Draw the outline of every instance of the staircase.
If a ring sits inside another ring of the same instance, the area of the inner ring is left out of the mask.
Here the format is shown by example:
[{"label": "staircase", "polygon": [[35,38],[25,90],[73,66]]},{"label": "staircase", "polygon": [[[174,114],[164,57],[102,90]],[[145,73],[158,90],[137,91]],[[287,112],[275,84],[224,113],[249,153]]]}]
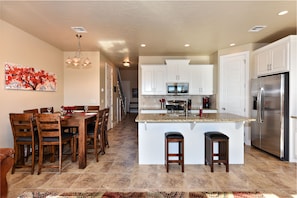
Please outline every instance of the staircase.
[{"label": "staircase", "polygon": [[138,113],[138,102],[130,102],[129,111],[129,113]]},{"label": "staircase", "polygon": [[126,111],[126,99],[124,95],[123,88],[122,90],[121,78],[119,68],[117,71],[118,75],[116,76],[118,76],[117,81],[117,88],[119,95],[119,99],[121,104],[122,110],[124,113],[125,116],[127,112]]}]

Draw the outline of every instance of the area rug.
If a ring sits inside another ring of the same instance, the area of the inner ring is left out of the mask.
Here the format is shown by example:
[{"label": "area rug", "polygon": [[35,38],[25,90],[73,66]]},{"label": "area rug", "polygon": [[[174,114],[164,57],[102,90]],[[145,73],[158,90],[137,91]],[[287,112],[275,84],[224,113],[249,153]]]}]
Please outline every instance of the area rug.
[{"label": "area rug", "polygon": [[257,192],[82,192],[55,193],[47,192],[25,192],[17,198],[265,198],[264,194]]}]

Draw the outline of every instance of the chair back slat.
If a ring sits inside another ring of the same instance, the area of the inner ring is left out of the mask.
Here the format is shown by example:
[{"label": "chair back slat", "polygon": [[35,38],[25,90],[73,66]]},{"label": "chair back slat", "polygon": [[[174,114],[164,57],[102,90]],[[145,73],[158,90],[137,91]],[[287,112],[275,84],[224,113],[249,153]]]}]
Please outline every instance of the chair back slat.
[{"label": "chair back slat", "polygon": [[60,117],[59,113],[56,113],[52,114],[38,114],[37,117],[37,124],[38,128],[39,138],[56,137],[60,139],[61,137],[61,126]]},{"label": "chair back slat", "polygon": [[38,114],[39,112],[37,108],[33,109],[31,109],[23,110],[23,113],[29,113]]}]

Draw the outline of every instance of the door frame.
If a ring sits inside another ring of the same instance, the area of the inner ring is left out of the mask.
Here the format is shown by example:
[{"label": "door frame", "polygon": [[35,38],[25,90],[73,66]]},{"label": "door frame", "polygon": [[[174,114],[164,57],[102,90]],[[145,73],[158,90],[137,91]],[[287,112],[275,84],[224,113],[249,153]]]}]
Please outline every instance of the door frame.
[{"label": "door frame", "polygon": [[108,125],[108,129],[113,128],[113,108],[114,105],[112,104],[114,103],[113,98],[113,67],[107,63],[105,63],[105,91],[106,89],[105,98],[105,108],[109,107],[110,108],[109,115]]},{"label": "door frame", "polygon": [[[218,102],[217,106],[220,113],[221,107],[222,109],[220,101],[221,97],[221,79],[222,81],[220,74],[221,74],[223,69],[222,67],[223,59],[232,57],[243,56],[245,57],[245,62],[244,75],[241,77],[244,78],[245,87],[244,96],[244,106],[245,110],[243,116],[248,117],[250,117],[251,113],[250,106],[251,108],[250,89],[250,53],[249,51],[245,51],[243,52],[235,53],[224,55],[220,55],[219,57],[218,80],[218,94],[217,98]],[[249,123],[246,123],[245,126],[245,141],[244,139],[245,144],[250,145],[251,145],[251,128]]]}]

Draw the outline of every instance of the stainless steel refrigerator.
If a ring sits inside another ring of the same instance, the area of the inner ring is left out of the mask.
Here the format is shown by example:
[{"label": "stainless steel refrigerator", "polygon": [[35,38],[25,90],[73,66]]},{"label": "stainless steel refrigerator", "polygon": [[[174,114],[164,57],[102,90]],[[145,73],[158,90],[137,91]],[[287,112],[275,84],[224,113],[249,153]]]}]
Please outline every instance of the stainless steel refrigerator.
[{"label": "stainless steel refrigerator", "polygon": [[288,160],[289,156],[289,86],[289,76],[287,72],[282,74],[273,75],[261,77],[252,80],[251,88],[252,102],[253,100],[252,109],[252,117],[256,119],[256,122],[252,122],[251,127],[251,142],[253,146],[280,158],[282,160]]}]

